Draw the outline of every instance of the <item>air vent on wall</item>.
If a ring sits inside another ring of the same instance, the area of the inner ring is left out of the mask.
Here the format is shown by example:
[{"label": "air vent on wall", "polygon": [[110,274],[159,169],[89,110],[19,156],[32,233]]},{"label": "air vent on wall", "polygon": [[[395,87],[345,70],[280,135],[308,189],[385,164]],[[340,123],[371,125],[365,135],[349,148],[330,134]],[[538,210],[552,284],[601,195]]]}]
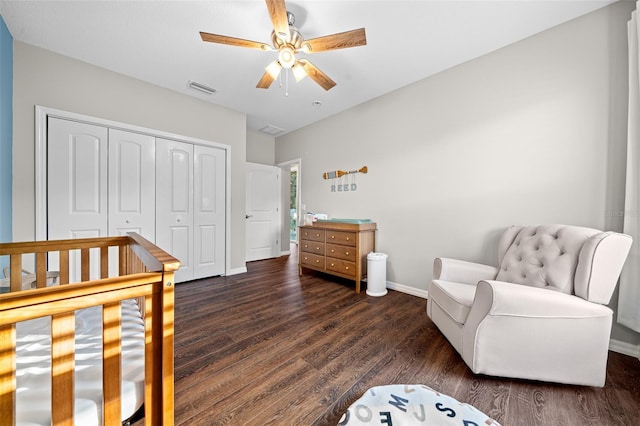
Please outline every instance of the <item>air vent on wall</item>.
[{"label": "air vent on wall", "polygon": [[284,132],[285,130],[269,124],[263,128],[260,129],[261,132],[274,136],[276,136]]},{"label": "air vent on wall", "polygon": [[187,85],[188,87],[210,95],[214,94],[216,91],[216,89],[212,88],[200,83],[193,81],[189,80]]}]

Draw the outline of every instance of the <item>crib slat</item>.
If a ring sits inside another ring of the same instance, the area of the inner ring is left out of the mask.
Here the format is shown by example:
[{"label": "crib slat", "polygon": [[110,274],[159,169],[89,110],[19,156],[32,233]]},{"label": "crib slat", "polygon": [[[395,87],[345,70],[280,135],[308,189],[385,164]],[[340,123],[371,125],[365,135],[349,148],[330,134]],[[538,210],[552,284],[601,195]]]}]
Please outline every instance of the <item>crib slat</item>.
[{"label": "crib slat", "polygon": [[60,250],[59,255],[59,269],[60,275],[59,279],[61,284],[69,284],[69,250]]},{"label": "crib slat", "polygon": [[144,296],[145,303],[144,306],[145,315],[144,319],[145,327],[145,426],[150,426],[154,424],[154,419],[159,425],[160,417],[156,420],[157,412],[156,413],[155,403],[157,396],[155,395],[154,380],[157,378],[155,372],[157,369],[156,363],[161,361],[154,356],[153,324],[152,319],[154,312],[154,305],[152,296]]},{"label": "crib slat", "polygon": [[36,255],[36,287],[41,288],[46,287],[47,277],[47,267],[46,260],[47,252],[37,252]]},{"label": "crib slat", "polygon": [[22,254],[12,254],[10,257],[10,292],[22,291]]},{"label": "crib slat", "polygon": [[74,400],[74,378],[75,362],[74,358],[75,340],[75,317],[74,312],[68,312],[51,316],[51,351],[52,365],[51,369],[52,381],[52,395],[55,395],[56,404],[52,404],[52,426],[73,426]]},{"label": "crib slat", "polygon": [[81,251],[81,280],[82,282],[90,280],[90,248],[82,248]]},{"label": "crib slat", "polygon": [[3,413],[0,417],[0,426],[13,426],[15,423],[15,405],[16,395],[15,397],[16,385],[15,365],[16,357],[15,353],[16,345],[16,333],[14,324],[8,324],[10,325],[0,326],[0,348],[4,348],[0,354],[0,413]]},{"label": "crib slat", "polygon": [[101,247],[100,250],[100,278],[108,278],[109,274],[108,265],[109,267],[109,258],[108,254],[109,248],[107,247]]},{"label": "crib slat", "polygon": [[119,246],[119,276],[123,276],[128,274],[128,257],[130,250],[129,251],[129,246],[126,246],[122,245],[124,246]]},{"label": "crib slat", "polygon": [[104,425],[120,424],[121,420],[121,338],[122,312],[120,302],[105,304],[103,308],[103,382],[104,404]]}]

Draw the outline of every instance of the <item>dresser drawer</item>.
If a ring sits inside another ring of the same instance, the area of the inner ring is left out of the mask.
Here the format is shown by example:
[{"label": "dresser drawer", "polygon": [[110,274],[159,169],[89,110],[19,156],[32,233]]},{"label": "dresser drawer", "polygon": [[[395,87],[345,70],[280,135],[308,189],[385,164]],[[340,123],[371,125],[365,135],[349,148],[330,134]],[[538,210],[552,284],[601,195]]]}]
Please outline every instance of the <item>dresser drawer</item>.
[{"label": "dresser drawer", "polygon": [[325,238],[325,230],[321,229],[300,228],[300,236],[301,240],[307,240],[324,242]]},{"label": "dresser drawer", "polygon": [[326,248],[326,256],[350,261],[355,262],[356,260],[356,252],[355,247],[348,246],[344,245],[331,244],[327,243]]},{"label": "dresser drawer", "polygon": [[327,243],[346,245],[354,247],[356,246],[356,240],[357,236],[355,232],[333,231],[329,230],[327,233]]},{"label": "dresser drawer", "polygon": [[310,240],[301,240],[300,244],[300,248],[302,252],[311,253],[321,255],[325,255],[325,246],[323,242],[319,242]]},{"label": "dresser drawer", "polygon": [[319,268],[324,269],[325,265],[325,258],[321,255],[317,255],[309,253],[304,253],[304,252],[300,254],[300,258],[299,260],[301,265],[315,268]]},{"label": "dresser drawer", "polygon": [[335,272],[346,275],[355,277],[356,273],[356,263],[337,259],[327,258],[326,261],[326,270]]}]

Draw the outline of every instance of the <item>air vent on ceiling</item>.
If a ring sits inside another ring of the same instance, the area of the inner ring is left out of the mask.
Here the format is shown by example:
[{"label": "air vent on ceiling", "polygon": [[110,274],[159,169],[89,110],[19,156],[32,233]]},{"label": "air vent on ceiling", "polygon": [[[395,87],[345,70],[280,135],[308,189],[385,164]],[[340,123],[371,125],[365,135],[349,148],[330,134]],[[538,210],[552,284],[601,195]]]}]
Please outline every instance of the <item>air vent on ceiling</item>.
[{"label": "air vent on ceiling", "polygon": [[190,80],[187,85],[188,87],[210,95],[214,94],[216,91],[216,89],[210,87],[200,83]]},{"label": "air vent on ceiling", "polygon": [[285,130],[269,124],[263,128],[260,129],[261,132],[274,136],[276,136],[284,132]]}]

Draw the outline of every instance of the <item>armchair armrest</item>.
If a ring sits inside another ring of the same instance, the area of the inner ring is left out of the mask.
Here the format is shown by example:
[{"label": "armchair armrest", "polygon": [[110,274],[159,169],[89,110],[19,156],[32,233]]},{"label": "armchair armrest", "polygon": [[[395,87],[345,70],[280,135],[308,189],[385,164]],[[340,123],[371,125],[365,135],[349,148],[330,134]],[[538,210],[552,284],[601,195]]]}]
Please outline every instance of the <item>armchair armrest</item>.
[{"label": "armchair armrest", "polygon": [[492,266],[448,258],[439,258],[434,258],[433,273],[433,279],[463,283],[468,284],[475,284],[482,280],[493,280],[497,276],[498,268]]},{"label": "armchair armrest", "polygon": [[[472,309],[479,308],[477,314],[497,316],[512,316],[534,318],[579,318],[602,317],[610,316],[613,312],[608,307],[595,303],[589,302],[581,298],[554,290],[491,280],[484,280],[477,283],[475,300]],[[471,311],[468,319],[473,320]]]}]

